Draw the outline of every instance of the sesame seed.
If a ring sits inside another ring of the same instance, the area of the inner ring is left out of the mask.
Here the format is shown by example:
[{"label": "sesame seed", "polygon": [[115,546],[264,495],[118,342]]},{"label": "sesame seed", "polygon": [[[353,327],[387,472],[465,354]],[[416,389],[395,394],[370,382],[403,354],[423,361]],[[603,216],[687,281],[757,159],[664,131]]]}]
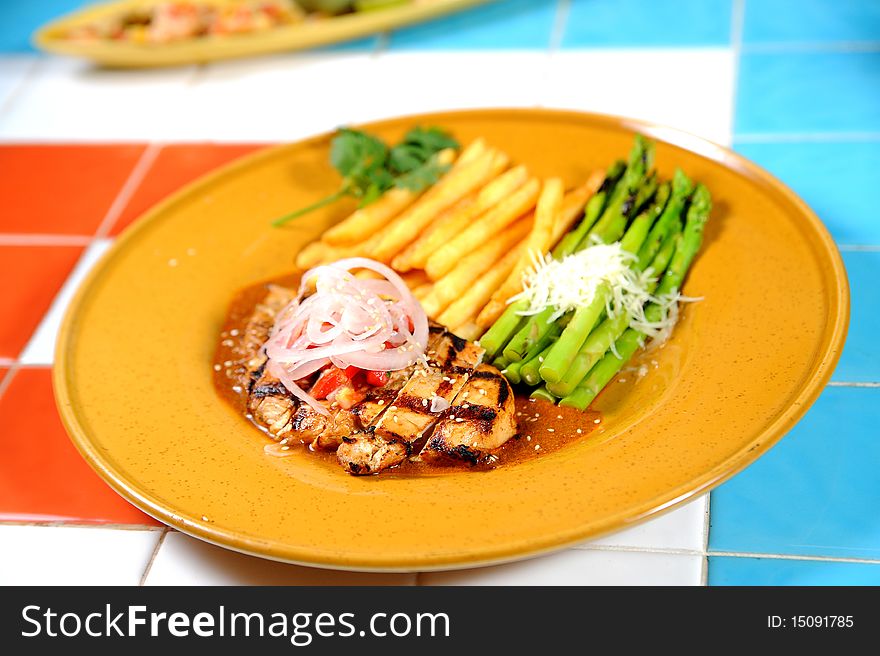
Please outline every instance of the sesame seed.
[{"label": "sesame seed", "polygon": [[519,417],[522,416],[522,412],[517,412],[516,415],[517,416]]},{"label": "sesame seed", "polygon": [[598,418],[593,421],[594,424],[599,424],[601,420]]},{"label": "sesame seed", "polygon": [[231,335],[229,336],[235,337],[239,335],[240,333],[238,329],[232,329],[229,334]]},{"label": "sesame seed", "polygon": [[463,407],[461,408],[466,409],[470,407],[469,404],[466,403],[461,406]]},{"label": "sesame seed", "polygon": [[392,418],[395,423],[398,423],[398,418],[395,414]]},{"label": "sesame seed", "polygon": [[242,391],[242,387],[237,385],[236,385],[232,387],[232,389],[234,392],[239,393]]},{"label": "sesame seed", "polygon": [[209,521],[209,518],[207,516],[203,515],[202,515],[201,519],[204,521]]},{"label": "sesame seed", "polygon": [[285,445],[286,446],[282,446],[281,449],[282,451],[286,451],[290,450],[290,447]]},{"label": "sesame seed", "polygon": [[455,418],[455,415],[450,415],[449,419],[450,418],[452,420],[456,419]]},{"label": "sesame seed", "polygon": [[480,391],[479,389],[481,395],[485,396],[487,394],[486,390],[481,388]]},{"label": "sesame seed", "polygon": [[576,432],[579,434],[582,434],[582,430],[578,428]]},{"label": "sesame seed", "polygon": [[227,367],[231,367],[233,364],[233,362],[231,360],[227,360],[223,362],[223,366],[229,368]]},{"label": "sesame seed", "polygon": [[392,411],[393,411],[397,410],[397,406],[393,405],[391,405],[390,407],[389,405],[389,410]]},{"label": "sesame seed", "polygon": [[221,369],[222,368],[220,364],[215,364],[213,367],[214,371],[220,371]]},{"label": "sesame seed", "polygon": [[422,399],[422,403],[423,407],[427,407],[428,405],[428,400],[426,399]]},{"label": "sesame seed", "polygon": [[532,398],[530,398],[527,400],[531,403],[534,403],[536,399]]},{"label": "sesame seed", "polygon": [[178,263],[179,262],[175,259],[173,258],[168,260],[168,266],[172,267],[176,267]]},{"label": "sesame seed", "polygon": [[531,441],[531,436],[529,435],[527,436],[526,437],[527,441]]},{"label": "sesame seed", "polygon": [[544,362],[544,358],[541,356],[539,356],[538,359],[540,363],[542,363]]},{"label": "sesame seed", "polygon": [[455,419],[455,422],[460,422],[464,421],[464,419],[460,417],[459,417]]},{"label": "sesame seed", "polygon": [[382,399],[380,399],[377,401],[378,405],[384,405],[385,401]]},{"label": "sesame seed", "polygon": [[555,429],[551,428],[547,428],[548,432],[555,432]]},{"label": "sesame seed", "polygon": [[617,382],[621,383],[625,383],[626,381],[626,379],[624,378],[622,378]]},{"label": "sesame seed", "polygon": [[285,438],[280,441],[280,443],[283,445],[288,444],[289,440],[289,438]]},{"label": "sesame seed", "polygon": [[534,418],[540,417],[540,414],[536,412],[534,416],[536,417]]},{"label": "sesame seed", "polygon": [[560,415],[557,415],[557,419],[563,419],[563,417],[560,413]]},{"label": "sesame seed", "polygon": [[536,451],[540,450],[541,446],[539,445],[535,445],[535,451]]}]

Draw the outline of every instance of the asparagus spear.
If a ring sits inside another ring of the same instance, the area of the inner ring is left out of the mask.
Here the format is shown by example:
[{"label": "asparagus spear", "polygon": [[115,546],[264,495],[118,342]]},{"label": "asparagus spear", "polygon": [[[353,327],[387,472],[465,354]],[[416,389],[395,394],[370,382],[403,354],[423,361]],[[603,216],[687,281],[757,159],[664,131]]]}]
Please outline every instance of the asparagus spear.
[{"label": "asparagus spear", "polygon": [[[606,243],[617,241],[625,232],[628,216],[623,212],[628,196],[637,197],[638,192],[653,161],[655,145],[637,134],[634,146],[630,154],[627,168],[620,181],[615,187],[607,206],[598,222],[578,244],[576,250],[587,247],[593,239]],[[518,328],[504,348],[503,355],[510,361],[520,361],[530,346],[547,333],[556,310],[551,307],[531,316],[525,323],[517,324]],[[513,320],[508,320],[505,324],[505,328],[510,328]],[[489,345],[495,346],[495,335]]]},{"label": "asparagus spear", "polygon": [[593,226],[601,214],[608,198],[622,176],[626,166],[624,161],[618,160],[607,170],[605,179],[599,189],[589,200],[586,205],[584,217],[578,227],[566,234],[552,252],[554,258],[559,259],[573,252],[577,246]]},{"label": "asparagus spear", "polygon": [[665,237],[671,222],[678,218],[682,211],[687,200],[693,189],[693,183],[680,169],[676,169],[673,177],[671,195],[662,215],[657,220],[638,252],[638,263],[640,270],[644,270],[656,255]]},{"label": "asparagus spear", "polygon": [[540,367],[553,345],[551,341],[539,353],[532,357],[525,360],[520,370],[522,382],[534,386],[539,385],[542,381],[539,372]]},{"label": "asparagus spear", "polygon": [[[702,243],[702,237],[711,207],[711,198],[707,188],[700,183],[694,192],[683,233],[678,237],[678,243],[671,261],[657,289],[657,296],[673,294],[679,289],[690,266]],[[645,335],[636,329],[628,328],[615,343],[616,356],[611,350],[598,362],[573,392],[561,400],[559,404],[584,410],[632,356],[642,343]],[[646,316],[649,321],[657,321],[662,318],[663,308],[656,304],[650,304],[646,310]]]},{"label": "asparagus spear", "polygon": [[[559,383],[566,373],[587,338],[599,322],[612,295],[612,289],[609,283],[603,283],[597,288],[593,299],[589,304],[579,308],[575,311],[570,322],[552,348],[539,369],[540,376],[548,383]],[[634,220],[621,241],[622,248],[628,252],[635,254],[648,234],[648,230],[655,218],[663,212],[668,194],[668,188],[664,186],[665,192],[659,195],[654,203]]]},{"label": "asparagus spear", "polygon": [[530,398],[543,399],[551,402],[555,404],[558,400],[558,398],[548,391],[545,386],[541,386],[534,389],[530,394]]},{"label": "asparagus spear", "polygon": [[[572,253],[593,226],[601,214],[609,197],[614,191],[626,168],[626,163],[619,159],[608,169],[605,179],[596,194],[591,197],[587,204],[584,217],[576,229],[566,234],[552,252],[553,258],[560,259]],[[488,357],[493,357],[501,351],[511,338],[529,320],[518,314],[528,307],[527,301],[520,301],[509,305],[503,313],[480,339],[481,344],[486,350]]]},{"label": "asparagus spear", "polygon": [[[624,312],[606,319],[590,333],[586,340],[572,360],[568,369],[559,382],[546,384],[549,390],[560,397],[564,397],[572,393],[578,385],[594,366],[627,329],[630,318]],[[673,255],[681,229],[680,224],[677,220],[650,267],[659,274],[648,290],[654,292]]]}]

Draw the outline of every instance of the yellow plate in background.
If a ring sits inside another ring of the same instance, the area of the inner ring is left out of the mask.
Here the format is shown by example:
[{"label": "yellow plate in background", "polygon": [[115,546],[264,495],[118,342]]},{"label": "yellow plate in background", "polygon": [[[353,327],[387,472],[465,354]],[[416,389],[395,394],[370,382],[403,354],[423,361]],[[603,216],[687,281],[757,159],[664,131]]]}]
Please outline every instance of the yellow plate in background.
[{"label": "yellow plate in background", "polygon": [[89,276],[66,315],[57,346],[55,386],[62,417],[80,452],[118,492],[152,516],[198,538],[254,555],[327,567],[372,570],[431,570],[505,561],[556,548],[630,526],[707,491],[755,460],[795,424],[827,383],[844,342],[850,299],[842,261],[825,228],[802,201],[762,169],[724,148],[674,130],[626,119],[552,110],[483,110],[394,119],[367,126],[386,139],[395,139],[415,124],[444,126],[465,143],[481,135],[541,176],[560,175],[571,185],[628,152],[635,131],[658,139],[656,163],[667,178],[677,165],[710,188],[715,204],[703,247],[688,278],[684,293],[705,299],[687,306],[670,342],[651,356],[658,364],[640,381],[615,382],[595,403],[604,415],[601,431],[529,461],[488,472],[456,471],[433,477],[355,477],[305,452],[283,460],[263,455],[264,436],[218,398],[212,386],[212,356],[228,302],[238,288],[291,271],[296,252],[352,207],[329,207],[283,230],[269,227],[270,220],[336,189],[339,179],[328,163],[328,135],[258,153],[190,186],[152,210],[123,235]]},{"label": "yellow plate in background", "polygon": [[[417,0],[413,3],[380,10],[361,12],[281,27],[257,33],[203,38],[165,44],[141,44],[107,41],[84,43],[64,39],[62,35],[71,28],[103,19],[125,10],[158,4],[159,0],[118,0],[120,1],[95,5],[60,18],[39,29],[34,36],[34,44],[43,51],[85,58],[106,66],[135,68],[186,65],[220,60],[311,48],[350,40],[432,19],[442,15],[487,2],[489,0]],[[201,0],[217,3],[223,0]]]}]

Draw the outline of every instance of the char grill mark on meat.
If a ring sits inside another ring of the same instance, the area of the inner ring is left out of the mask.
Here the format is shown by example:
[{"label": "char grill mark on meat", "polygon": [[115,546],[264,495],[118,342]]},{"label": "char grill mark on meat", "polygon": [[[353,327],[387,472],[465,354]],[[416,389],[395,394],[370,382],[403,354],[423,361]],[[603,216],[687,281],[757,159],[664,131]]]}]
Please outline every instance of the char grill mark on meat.
[{"label": "char grill mark on meat", "polygon": [[516,434],[515,402],[508,382],[498,370],[483,363],[469,378],[451,407],[443,413],[427,443],[419,455],[419,459],[431,462],[457,460],[475,464],[483,460],[493,450],[498,448]]},{"label": "char grill mark on meat", "polygon": [[375,422],[373,434],[359,434],[344,442],[337,451],[338,462],[351,474],[371,474],[401,463],[410,453],[414,444],[428,432],[439,415],[430,411],[436,397],[450,404],[464,385],[469,375],[481,362],[484,350],[477,346],[453,335],[441,327],[432,328],[433,341],[427,350],[428,366],[418,365],[397,395],[395,400]]}]

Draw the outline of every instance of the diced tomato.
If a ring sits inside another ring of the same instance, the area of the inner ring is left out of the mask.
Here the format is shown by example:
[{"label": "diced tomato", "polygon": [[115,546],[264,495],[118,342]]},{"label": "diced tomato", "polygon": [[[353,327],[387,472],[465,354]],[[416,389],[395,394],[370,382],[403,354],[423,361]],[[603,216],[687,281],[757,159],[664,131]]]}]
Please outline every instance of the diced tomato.
[{"label": "diced tomato", "polygon": [[329,366],[321,374],[309,393],[316,399],[325,399],[338,388],[348,383],[349,379],[344,371],[334,366]]},{"label": "diced tomato", "polygon": [[389,379],[389,373],[385,371],[366,371],[366,379],[367,383],[373,386],[380,387],[386,385]]},{"label": "diced tomato", "polygon": [[349,409],[364,399],[366,395],[361,392],[356,391],[351,384],[345,384],[332,392],[328,399],[339,404],[342,409]]},{"label": "diced tomato", "polygon": [[350,366],[345,369],[345,374],[350,381],[362,370],[355,366]]}]

